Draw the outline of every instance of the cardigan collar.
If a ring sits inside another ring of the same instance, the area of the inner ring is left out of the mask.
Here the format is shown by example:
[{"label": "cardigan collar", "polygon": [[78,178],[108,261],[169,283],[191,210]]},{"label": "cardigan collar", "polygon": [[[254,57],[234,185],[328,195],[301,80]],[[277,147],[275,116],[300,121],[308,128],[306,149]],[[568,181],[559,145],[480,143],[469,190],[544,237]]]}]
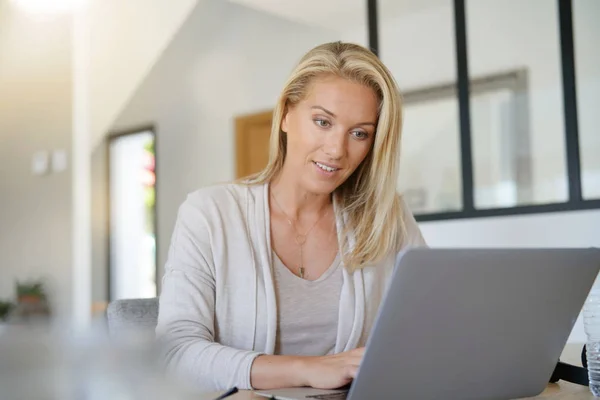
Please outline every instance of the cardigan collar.
[{"label": "cardigan collar", "polygon": [[[264,184],[248,187],[252,193],[249,198],[254,200],[254,205],[248,211],[253,208],[255,232],[257,238],[264,238],[255,256],[259,258],[255,264],[263,272],[266,303],[271,306],[267,306],[267,336],[264,348],[268,354],[273,354],[275,349],[277,326],[277,305],[273,277],[273,266],[271,242],[269,195],[269,184]],[[340,298],[337,333],[335,349],[336,353],[353,349],[357,347],[364,329],[365,315],[365,295],[363,273],[362,269],[351,273],[343,267],[343,281]],[[337,201],[333,202],[336,219],[336,226],[339,233],[343,227],[345,218],[343,218],[337,210]],[[261,285],[256,285],[257,290]],[[352,239],[349,245],[353,245]]]}]

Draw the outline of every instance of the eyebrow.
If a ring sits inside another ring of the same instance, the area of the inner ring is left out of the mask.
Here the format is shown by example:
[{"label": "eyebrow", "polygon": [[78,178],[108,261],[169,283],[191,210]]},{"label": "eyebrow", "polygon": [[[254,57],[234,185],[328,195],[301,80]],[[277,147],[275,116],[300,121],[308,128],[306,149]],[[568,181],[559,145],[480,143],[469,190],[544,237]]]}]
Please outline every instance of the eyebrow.
[{"label": "eyebrow", "polygon": [[332,117],[335,118],[336,116],[334,113],[328,110],[321,106],[312,106],[311,109],[317,109],[321,110]]},{"label": "eyebrow", "polygon": [[[336,115],[332,112],[321,106],[312,106],[311,109],[317,109],[322,111],[329,115],[333,118],[336,118]],[[376,126],[376,123],[370,122],[362,122],[355,125],[358,126],[370,125],[374,127]]]}]

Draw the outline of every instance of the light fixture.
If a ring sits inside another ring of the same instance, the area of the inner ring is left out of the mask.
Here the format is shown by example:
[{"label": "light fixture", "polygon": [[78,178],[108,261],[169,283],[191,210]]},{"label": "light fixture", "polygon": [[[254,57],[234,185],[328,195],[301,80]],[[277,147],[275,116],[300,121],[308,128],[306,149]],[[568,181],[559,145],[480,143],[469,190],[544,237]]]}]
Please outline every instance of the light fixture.
[{"label": "light fixture", "polygon": [[13,4],[27,12],[38,14],[55,14],[66,13],[72,11],[77,7],[86,2],[88,0],[12,0]]}]

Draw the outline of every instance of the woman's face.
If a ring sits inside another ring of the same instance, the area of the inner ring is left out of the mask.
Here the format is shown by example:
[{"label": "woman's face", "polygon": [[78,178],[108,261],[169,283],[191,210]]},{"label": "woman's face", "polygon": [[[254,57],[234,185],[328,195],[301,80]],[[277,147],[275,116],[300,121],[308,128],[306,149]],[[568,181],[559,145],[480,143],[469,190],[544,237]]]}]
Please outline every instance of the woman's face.
[{"label": "woman's face", "polygon": [[282,122],[282,130],[287,133],[287,143],[286,168],[296,173],[301,184],[305,190],[317,194],[330,194],[351,175],[366,157],[372,146],[376,129],[378,102],[375,92],[366,86],[336,76],[328,76],[316,79],[312,82],[304,99],[289,109]]}]

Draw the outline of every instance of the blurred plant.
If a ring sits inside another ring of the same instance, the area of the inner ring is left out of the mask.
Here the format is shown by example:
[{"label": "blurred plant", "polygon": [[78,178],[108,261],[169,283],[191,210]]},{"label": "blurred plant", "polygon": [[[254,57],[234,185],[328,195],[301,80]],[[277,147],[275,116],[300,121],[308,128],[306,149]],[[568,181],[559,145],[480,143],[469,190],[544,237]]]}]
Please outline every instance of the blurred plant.
[{"label": "blurred plant", "polygon": [[150,140],[144,145],[144,149],[153,155],[155,155],[155,142],[153,138],[152,140]]},{"label": "blurred plant", "polygon": [[43,282],[38,280],[32,280],[27,282],[16,282],[16,287],[17,301],[14,309],[11,313],[11,320],[16,320],[24,321],[31,320],[35,318],[47,318],[51,315],[50,306],[45,288]]},{"label": "blurred plant", "polygon": [[144,174],[144,200],[146,216],[146,224],[145,228],[147,233],[154,236],[155,226],[155,216],[156,196],[155,183],[156,185],[155,156],[155,142],[153,138],[144,145],[144,150],[146,151],[146,155],[143,168]]},{"label": "blurred plant", "polygon": [[14,307],[13,303],[8,301],[4,301],[0,300],[0,321],[3,321],[7,319],[10,313]]},{"label": "blurred plant", "polygon": [[43,283],[39,281],[24,282],[22,283],[17,281],[16,285],[17,291],[17,299],[19,303],[27,303],[45,301],[46,299],[46,293],[43,286]]}]

